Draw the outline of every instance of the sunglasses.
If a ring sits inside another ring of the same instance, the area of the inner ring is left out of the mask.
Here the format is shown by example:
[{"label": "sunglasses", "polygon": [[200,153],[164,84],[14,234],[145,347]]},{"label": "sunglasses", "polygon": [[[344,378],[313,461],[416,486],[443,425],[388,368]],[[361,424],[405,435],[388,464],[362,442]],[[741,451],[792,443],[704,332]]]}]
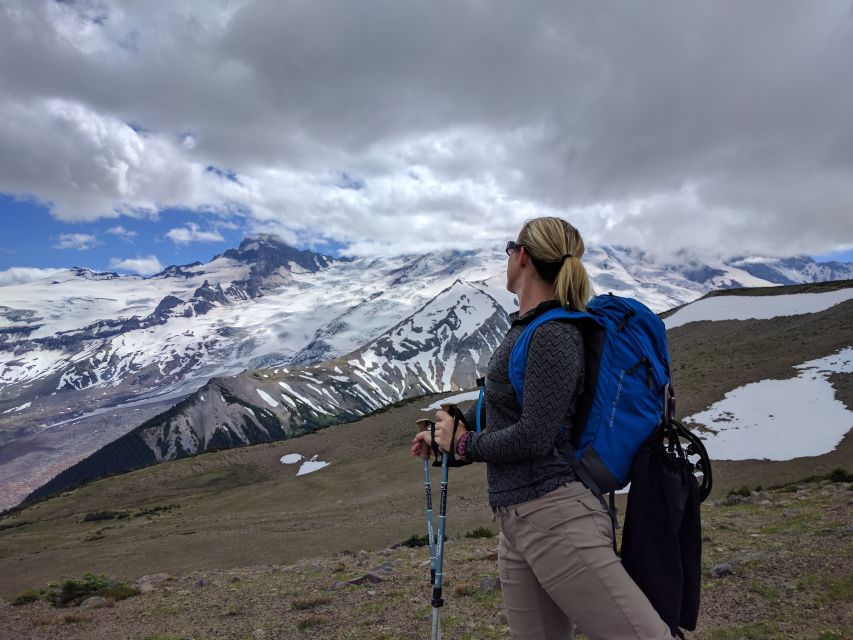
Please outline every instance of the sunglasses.
[{"label": "sunglasses", "polygon": [[506,245],[505,250],[508,256],[514,251],[524,246],[513,241],[508,241]]}]

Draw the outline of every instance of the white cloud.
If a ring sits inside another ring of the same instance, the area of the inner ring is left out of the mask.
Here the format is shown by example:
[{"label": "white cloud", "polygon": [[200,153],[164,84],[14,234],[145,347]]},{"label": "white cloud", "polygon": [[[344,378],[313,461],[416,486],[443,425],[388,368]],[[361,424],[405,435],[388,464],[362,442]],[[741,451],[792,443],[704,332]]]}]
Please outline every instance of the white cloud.
[{"label": "white cloud", "polygon": [[[0,6],[0,59],[20,62],[0,66],[0,148],[17,150],[0,158],[0,192],[34,195],[64,221],[151,215],[170,207],[244,217],[246,229],[271,229],[309,242],[331,239],[362,251],[474,245],[511,236],[527,216],[556,213],[573,221],[589,241],[600,244],[632,244],[650,250],[669,244],[726,253],[830,253],[853,237],[852,130],[853,83],[839,82],[853,53],[853,29],[848,0],[807,3],[740,3],[736,10],[714,3],[659,3],[640,9],[628,3],[507,3],[499,9],[478,1],[281,3],[273,0],[159,3],[41,3],[11,0]],[[206,241],[189,227],[176,231],[175,243]],[[364,21],[365,11],[384,16],[382,21]]]},{"label": "white cloud", "polygon": [[87,250],[92,248],[100,243],[94,235],[77,233],[61,233],[57,239],[57,242],[52,246],[59,249],[66,249]]},{"label": "white cloud", "polygon": [[23,284],[51,276],[64,270],[59,268],[41,268],[19,267],[12,267],[7,269],[0,271],[0,287],[5,286],[19,284]]},{"label": "white cloud", "polygon": [[167,232],[166,236],[176,244],[181,245],[185,245],[194,242],[220,242],[224,240],[223,236],[216,230],[201,230],[198,224],[190,222],[186,227],[180,227],[174,228]]},{"label": "white cloud", "polygon": [[145,276],[152,275],[163,270],[163,266],[155,255],[149,255],[147,256],[140,256],[125,259],[113,258],[110,262],[110,267],[114,269],[128,271]]},{"label": "white cloud", "polygon": [[132,239],[132,238],[137,236],[137,232],[129,230],[124,227],[119,225],[119,226],[112,227],[107,230],[106,233],[118,236],[126,240]]}]

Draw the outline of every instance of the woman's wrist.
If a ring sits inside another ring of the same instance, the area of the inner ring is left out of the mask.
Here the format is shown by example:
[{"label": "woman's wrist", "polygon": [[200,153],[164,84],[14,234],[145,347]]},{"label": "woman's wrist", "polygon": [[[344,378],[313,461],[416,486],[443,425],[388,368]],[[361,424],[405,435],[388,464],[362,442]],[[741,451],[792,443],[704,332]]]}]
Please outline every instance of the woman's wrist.
[{"label": "woman's wrist", "polygon": [[468,459],[466,451],[467,443],[470,437],[471,433],[470,431],[465,431],[460,437],[457,442],[456,447],[456,458],[462,461],[468,461]]}]

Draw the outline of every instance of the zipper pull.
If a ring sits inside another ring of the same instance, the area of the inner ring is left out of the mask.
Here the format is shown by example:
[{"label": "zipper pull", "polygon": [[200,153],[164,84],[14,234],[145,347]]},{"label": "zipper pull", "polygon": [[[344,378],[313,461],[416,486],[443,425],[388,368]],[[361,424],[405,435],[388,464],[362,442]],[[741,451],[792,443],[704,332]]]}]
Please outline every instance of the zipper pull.
[{"label": "zipper pull", "polygon": [[617,332],[621,332],[624,328],[629,319],[634,315],[634,311],[630,308],[624,315],[621,320],[616,329]]},{"label": "zipper pull", "polygon": [[643,359],[647,367],[648,385],[650,390],[653,390],[654,387],[653,384],[652,363],[648,357],[644,356]]}]

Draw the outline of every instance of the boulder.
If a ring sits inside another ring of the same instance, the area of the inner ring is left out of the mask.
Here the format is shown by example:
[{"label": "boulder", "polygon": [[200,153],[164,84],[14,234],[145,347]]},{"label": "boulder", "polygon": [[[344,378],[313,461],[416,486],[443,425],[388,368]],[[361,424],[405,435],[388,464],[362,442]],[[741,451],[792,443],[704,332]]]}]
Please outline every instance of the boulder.
[{"label": "boulder", "polygon": [[93,596],[84,600],[80,603],[79,607],[84,609],[100,607],[107,603],[107,598],[100,596]]},{"label": "boulder", "polygon": [[717,578],[734,574],[734,570],[731,563],[721,563],[716,565],[708,572],[711,577]]},{"label": "boulder", "polygon": [[486,576],[481,578],[479,587],[481,591],[489,593],[494,592],[501,590],[501,581],[499,576]]}]

